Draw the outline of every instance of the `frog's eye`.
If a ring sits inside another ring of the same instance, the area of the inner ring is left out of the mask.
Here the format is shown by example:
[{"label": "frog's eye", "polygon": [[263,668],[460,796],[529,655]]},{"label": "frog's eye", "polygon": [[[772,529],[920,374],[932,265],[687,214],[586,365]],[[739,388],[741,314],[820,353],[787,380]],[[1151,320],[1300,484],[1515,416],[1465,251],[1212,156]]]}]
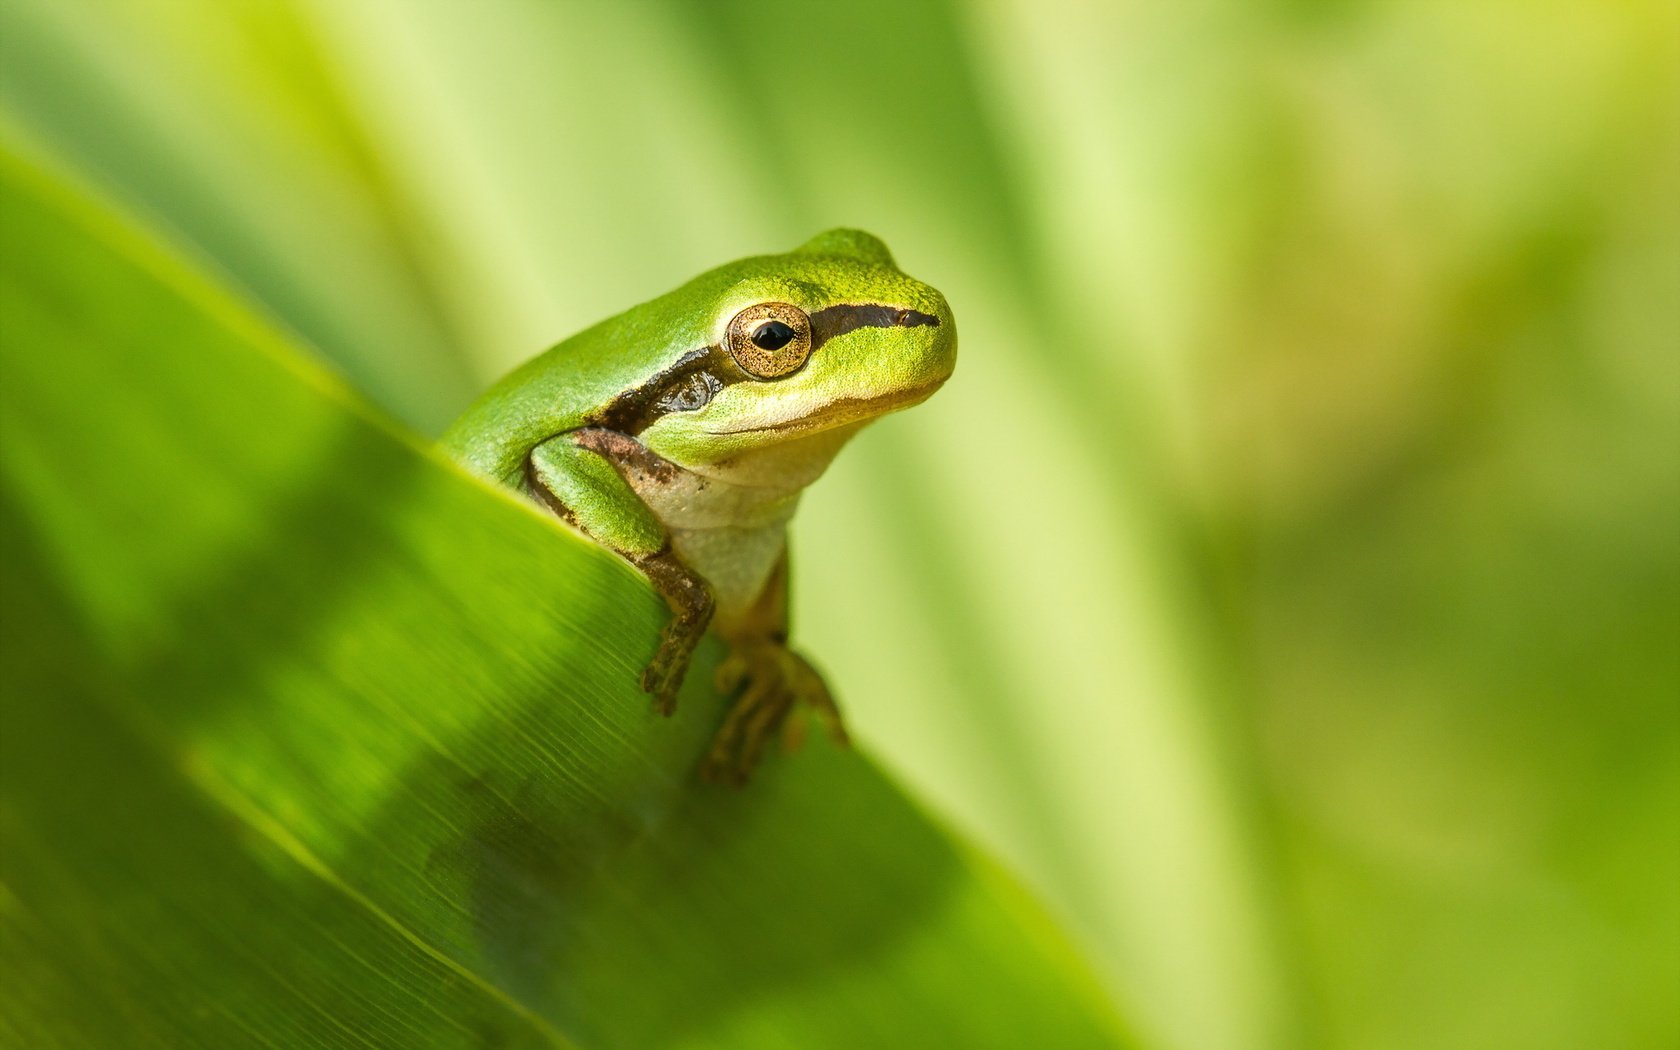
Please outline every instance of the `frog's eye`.
[{"label": "frog's eye", "polygon": [[788,303],[769,302],[748,307],[737,313],[729,323],[727,333],[727,350],[737,365],[750,375],[760,379],[776,379],[792,374],[805,364],[811,349],[811,323],[804,311]]},{"label": "frog's eye", "polygon": [[772,352],[780,349],[795,338],[795,329],[780,321],[771,320],[760,323],[753,331],[751,337],[753,344],[763,351]]}]

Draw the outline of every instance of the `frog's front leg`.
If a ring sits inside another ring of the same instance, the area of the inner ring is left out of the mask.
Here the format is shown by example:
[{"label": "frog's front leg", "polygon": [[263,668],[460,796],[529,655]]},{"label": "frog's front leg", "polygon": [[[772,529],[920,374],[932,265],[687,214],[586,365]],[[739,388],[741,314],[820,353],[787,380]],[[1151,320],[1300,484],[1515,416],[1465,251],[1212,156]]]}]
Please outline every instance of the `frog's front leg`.
[{"label": "frog's front leg", "polygon": [[788,717],[796,706],[803,706],[820,721],[836,744],[847,745],[848,739],[838,707],[821,675],[798,653],[788,646],[788,561],[785,549],[760,596],[745,616],[723,633],[731,650],[718,668],[716,683],[721,692],[738,695],[715,739],[701,771],[706,780],[743,784],[761,758],[765,744],[783,724],[783,740],[790,750],[803,740],[805,721]]},{"label": "frog's front leg", "polygon": [[641,689],[653,695],[656,710],[667,716],[673,713],[688,664],[714,613],[713,595],[705,581],[673,554],[667,529],[637,495],[628,479],[640,473],[674,468],[628,436],[599,428],[587,428],[559,435],[533,448],[527,461],[525,483],[530,494],[595,541],[620,554],[642,571],[666,600],[673,614],[663,631],[660,646],[640,678]]}]

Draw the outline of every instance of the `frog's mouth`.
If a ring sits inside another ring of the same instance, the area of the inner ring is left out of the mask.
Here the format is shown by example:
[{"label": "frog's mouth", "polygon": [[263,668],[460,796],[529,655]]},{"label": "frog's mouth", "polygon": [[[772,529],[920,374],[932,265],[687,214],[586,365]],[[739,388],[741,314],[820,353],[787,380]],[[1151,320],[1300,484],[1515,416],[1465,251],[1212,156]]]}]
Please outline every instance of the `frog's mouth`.
[{"label": "frog's mouth", "polygon": [[787,435],[815,433],[869,420],[879,416],[911,407],[926,400],[942,386],[947,379],[943,378],[928,384],[871,398],[842,398],[828,402],[803,416],[766,425],[706,431],[713,437],[753,433]]}]

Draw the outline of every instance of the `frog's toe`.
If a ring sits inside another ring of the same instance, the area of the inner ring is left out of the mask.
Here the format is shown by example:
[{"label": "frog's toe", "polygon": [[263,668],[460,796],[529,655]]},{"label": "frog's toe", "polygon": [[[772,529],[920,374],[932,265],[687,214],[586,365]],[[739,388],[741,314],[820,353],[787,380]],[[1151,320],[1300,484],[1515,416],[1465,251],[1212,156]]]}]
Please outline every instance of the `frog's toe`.
[{"label": "frog's toe", "polygon": [[837,743],[846,744],[847,737],[837,705],[825,682],[806,660],[779,643],[737,646],[720,666],[717,679],[720,689],[735,687],[741,692],[721,726],[701,769],[707,781],[744,783],[763,756],[768,741],[782,728],[783,747],[791,751],[799,746],[805,734],[805,719],[787,717],[797,704],[806,707]]},{"label": "frog's toe", "polygon": [[714,683],[718,691],[726,695],[734,695],[747,680],[752,670],[750,661],[738,650],[733,650],[719,664],[714,675]]},{"label": "frog's toe", "polygon": [[643,670],[640,680],[640,689],[652,695],[654,712],[668,718],[674,713],[682,680],[682,668],[671,666],[657,659]]},{"label": "frog's toe", "polygon": [[807,663],[806,668],[809,673],[808,685],[799,697],[815,719],[821,723],[833,742],[841,746],[849,746],[850,742],[841,713],[826,683]]},{"label": "frog's toe", "polygon": [[702,777],[711,782],[743,783],[750,768],[742,770],[739,758],[746,750],[750,732],[763,716],[763,712],[772,711],[780,705],[785,713],[785,704],[778,705],[776,694],[781,683],[775,679],[757,678],[749,681],[716,734],[702,767]]},{"label": "frog's toe", "polygon": [[765,745],[776,727],[784,722],[794,703],[794,695],[784,689],[777,691],[755,709],[748,717],[742,733],[732,773],[734,783],[740,785],[746,782],[762,756]]}]

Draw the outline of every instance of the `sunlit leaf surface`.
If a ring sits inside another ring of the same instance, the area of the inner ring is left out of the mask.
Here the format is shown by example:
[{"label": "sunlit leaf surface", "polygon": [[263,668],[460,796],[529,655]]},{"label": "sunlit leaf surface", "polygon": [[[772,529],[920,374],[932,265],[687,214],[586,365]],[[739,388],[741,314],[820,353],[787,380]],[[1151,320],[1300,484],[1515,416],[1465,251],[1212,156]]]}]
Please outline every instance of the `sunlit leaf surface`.
[{"label": "sunlit leaf surface", "polygon": [[664,616],[659,602],[627,566],[415,447],[301,358],[261,320],[110,213],[26,161],[6,166],[4,264],[5,723],[0,1021],[11,1045],[765,1046],[1116,1045],[1109,1009],[1060,935],[1007,878],[925,818],[860,755],[821,743],[771,761],[747,791],[704,787],[694,772],[722,703],[704,687],[715,652],[708,651],[674,720],[658,719],[634,684]]}]

